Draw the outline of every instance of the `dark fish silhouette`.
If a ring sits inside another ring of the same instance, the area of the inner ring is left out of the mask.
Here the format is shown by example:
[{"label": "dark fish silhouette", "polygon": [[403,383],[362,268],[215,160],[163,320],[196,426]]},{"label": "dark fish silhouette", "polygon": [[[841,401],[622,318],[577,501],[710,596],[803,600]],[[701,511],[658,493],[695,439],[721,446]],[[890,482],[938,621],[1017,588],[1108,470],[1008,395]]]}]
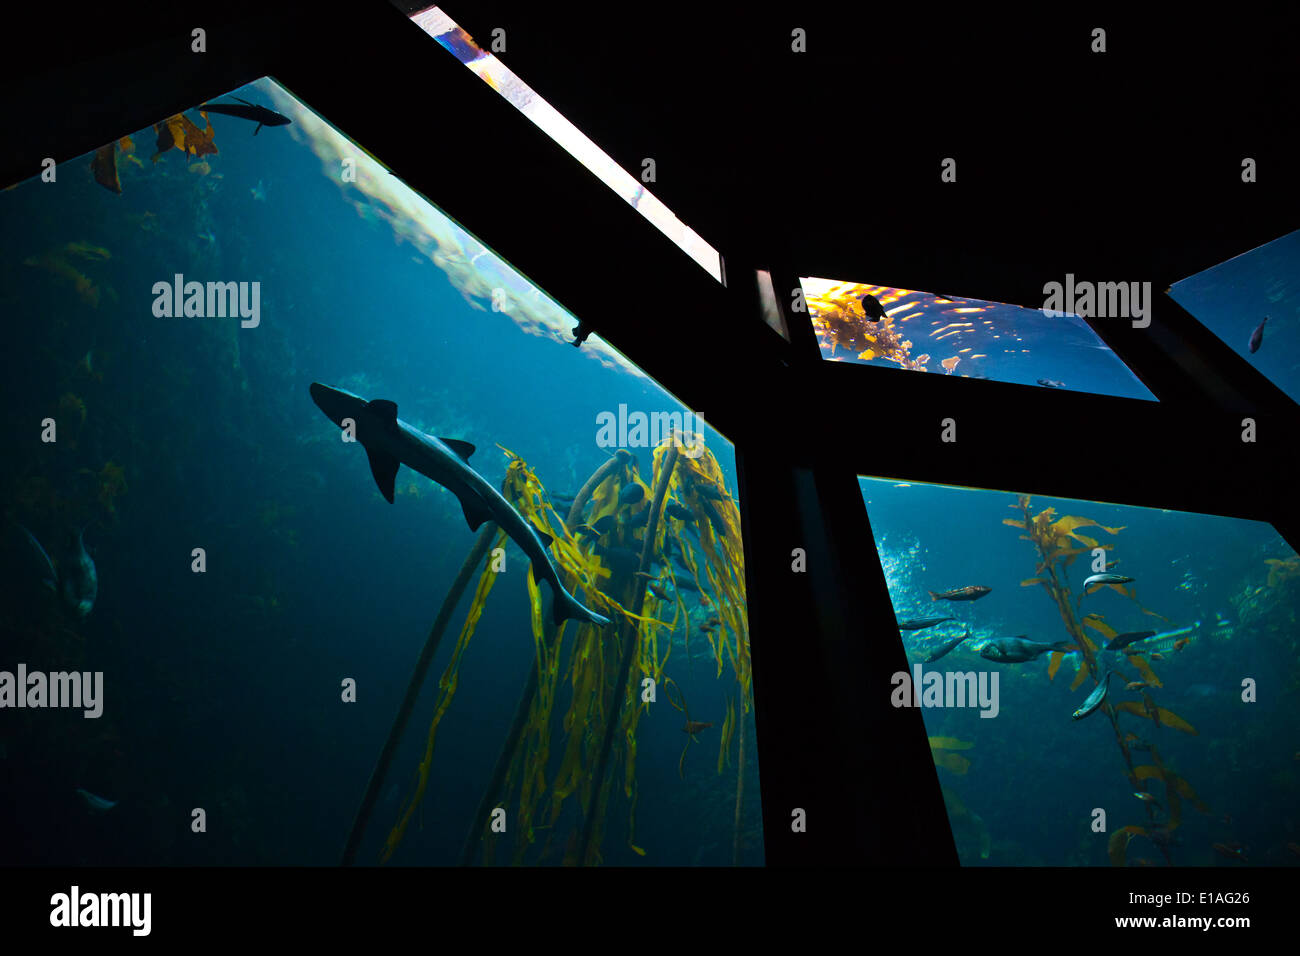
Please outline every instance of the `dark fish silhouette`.
[{"label": "dark fish silhouette", "polygon": [[620,505],[627,505],[636,504],[645,498],[645,487],[635,481],[624,486],[619,493],[618,500]]},{"label": "dark fish silhouette", "polygon": [[878,322],[885,318],[885,311],[879,301],[873,295],[867,294],[861,297],[861,302],[864,312],[869,319]]},{"label": "dark fish silhouette", "polygon": [[1070,641],[1064,640],[1053,643],[1043,643],[1026,640],[1022,635],[1017,637],[997,639],[987,642],[980,650],[981,656],[992,661],[1004,663],[1020,663],[1032,661],[1048,651],[1064,651],[1074,647]]},{"label": "dark fish silhouette", "polygon": [[1263,320],[1253,331],[1249,340],[1249,351],[1253,354],[1259,349],[1262,343],[1265,323],[1267,322],[1269,317],[1265,316]]},{"label": "dark fish silhouette", "polygon": [[1155,631],[1140,631],[1120,634],[1110,640],[1105,646],[1105,650],[1118,650],[1135,642],[1147,639],[1155,635]]},{"label": "dark fish silhouette", "polygon": [[942,645],[923,660],[923,663],[933,663],[945,656],[956,648],[970,637],[969,630],[961,636]]},{"label": "dark fish silhouette", "polygon": [[912,631],[925,629],[946,622],[957,619],[950,617],[943,617],[939,618],[917,619],[896,622],[898,627],[901,631]]},{"label": "dark fish silhouette", "polygon": [[288,117],[263,107],[251,103],[238,97],[232,97],[244,105],[226,104],[205,104],[199,107],[200,111],[232,116],[258,123],[253,135],[257,134],[263,126],[279,126],[288,125],[292,122]]},{"label": "dark fish silhouette", "polygon": [[594,327],[579,319],[579,325],[572,330],[575,337],[571,344],[576,347],[580,347],[594,330]]},{"label": "dark fish silhouette", "polygon": [[927,591],[932,601],[944,600],[957,601],[973,601],[989,594],[992,588],[975,585],[938,593]]}]

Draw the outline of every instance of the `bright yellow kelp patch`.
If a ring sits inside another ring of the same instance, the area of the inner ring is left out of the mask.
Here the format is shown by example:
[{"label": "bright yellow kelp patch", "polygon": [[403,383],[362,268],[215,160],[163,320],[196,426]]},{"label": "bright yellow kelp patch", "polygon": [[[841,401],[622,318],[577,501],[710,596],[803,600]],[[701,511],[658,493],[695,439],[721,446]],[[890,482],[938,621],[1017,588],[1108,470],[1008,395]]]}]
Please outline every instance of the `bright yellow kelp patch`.
[{"label": "bright yellow kelp patch", "polygon": [[[688,655],[673,656],[674,646],[689,650],[689,638],[706,637],[715,652],[719,679],[729,670],[732,693],[719,693],[710,713],[686,713],[684,700],[674,704],[687,720],[686,748],[718,733],[717,773],[744,764],[745,715],[749,712],[751,677],[739,511],[712,452],[685,435],[686,446],[702,452],[695,458],[666,442],[653,450],[650,475],[642,476],[636,456],[620,451],[592,475],[566,514],[558,512],[537,474],[518,456],[503,448],[509,460],[501,493],[529,523],[552,539],[549,551],[564,586],[584,605],[611,619],[604,628],[568,619],[557,627],[543,612],[542,593],[530,570],[527,577],[533,672],[518,704],[515,733],[504,744],[484,805],[505,807],[510,820],[505,834],[487,833],[482,820],[473,821],[467,840],[468,860],[481,840],[485,862],[500,849],[514,862],[599,863],[605,820],[614,800],[626,801],[629,848],[641,857],[654,852],[633,842],[637,798],[636,759],[642,718],[666,719],[663,697],[648,697],[647,686],[674,702],[670,666],[690,667]],[[383,859],[390,858],[425,792],[437,726],[452,701],[463,656],[495,576],[489,559],[481,574],[469,616],[445,673],[414,795],[388,839]],[[662,482],[664,499],[655,513],[654,497]],[[737,828],[742,790],[737,769]],[[677,588],[684,574],[696,590]]]},{"label": "bright yellow kelp patch", "polygon": [[969,759],[953,751],[970,749],[975,744],[951,737],[928,737],[929,742],[935,764],[958,775],[965,775],[971,764]]}]

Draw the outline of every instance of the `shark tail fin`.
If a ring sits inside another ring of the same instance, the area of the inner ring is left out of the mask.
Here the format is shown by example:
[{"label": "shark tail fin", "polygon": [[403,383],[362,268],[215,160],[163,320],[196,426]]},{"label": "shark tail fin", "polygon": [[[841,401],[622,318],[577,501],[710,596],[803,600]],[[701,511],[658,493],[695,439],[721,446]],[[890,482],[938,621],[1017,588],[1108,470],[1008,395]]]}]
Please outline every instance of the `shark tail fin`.
[{"label": "shark tail fin", "polygon": [[556,589],[552,607],[553,622],[558,626],[566,619],[572,619],[601,626],[609,624],[609,619],[590,610],[565,590]]}]

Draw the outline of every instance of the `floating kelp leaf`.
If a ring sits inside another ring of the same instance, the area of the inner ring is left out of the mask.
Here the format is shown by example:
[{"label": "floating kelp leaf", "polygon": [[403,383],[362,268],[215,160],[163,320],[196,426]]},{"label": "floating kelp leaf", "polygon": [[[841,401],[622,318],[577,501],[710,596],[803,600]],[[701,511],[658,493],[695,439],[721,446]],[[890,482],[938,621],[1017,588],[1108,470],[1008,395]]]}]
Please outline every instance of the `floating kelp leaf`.
[{"label": "floating kelp leaf", "polygon": [[1194,807],[1201,813],[1210,814],[1211,810],[1198,796],[1194,790],[1186,780],[1171,772],[1166,772],[1166,783],[1172,783],[1176,791],[1180,796],[1193,802]]},{"label": "floating kelp leaf", "polygon": [[1070,686],[1070,691],[1075,691],[1082,685],[1089,675],[1089,669],[1085,666],[1080,666]]},{"label": "floating kelp leaf", "polygon": [[937,766],[942,767],[958,775],[965,775],[970,765],[970,760],[958,754],[945,751],[934,751],[932,755]]},{"label": "floating kelp leaf", "polygon": [[1022,529],[1026,529],[1026,525],[1025,522],[1020,520],[1007,518],[1008,519],[1003,519],[1002,524]]},{"label": "floating kelp leaf", "polygon": [[1130,664],[1136,668],[1143,679],[1153,686],[1158,688],[1164,686],[1159,679],[1149,666],[1145,659],[1137,655],[1128,655],[1128,660]]},{"label": "floating kelp leaf", "polygon": [[1061,651],[1054,651],[1050,653],[1048,671],[1049,680],[1053,680],[1057,671],[1065,656],[1065,652]]},{"label": "floating kelp leaf", "polygon": [[1164,780],[1161,768],[1153,765],[1142,765],[1134,768],[1133,772],[1134,780],[1140,781],[1152,778]]},{"label": "floating kelp leaf", "polygon": [[1176,714],[1164,708],[1157,707],[1156,709],[1160,723],[1164,725],[1191,735],[1199,735],[1197,730],[1191,725]]},{"label": "floating kelp leaf", "polygon": [[1275,587],[1288,580],[1300,576],[1300,557],[1293,557],[1285,560],[1273,559],[1265,559],[1265,563],[1270,566],[1267,582],[1268,587]]},{"label": "floating kelp leaf", "polygon": [[1048,583],[1045,579],[1037,577],[1023,580],[1020,582],[1020,586],[1024,587]]},{"label": "floating kelp leaf", "polygon": [[1088,615],[1083,618],[1082,622],[1085,626],[1097,631],[1107,638],[1108,640],[1116,637],[1117,633],[1114,629],[1104,622],[1100,615]]},{"label": "floating kelp leaf", "polygon": [[1108,854],[1111,864],[1115,866],[1124,866],[1127,848],[1128,844],[1134,836],[1146,835],[1147,831],[1143,827],[1129,825],[1119,829],[1112,834],[1108,842]]},{"label": "floating kelp leaf", "polygon": [[114,193],[121,194],[122,190],[116,163],[116,145],[111,143],[96,150],[91,167],[94,178],[97,183]]},{"label": "floating kelp leaf", "polygon": [[954,737],[929,737],[928,739],[932,750],[938,749],[945,750],[967,750],[974,746],[973,742],[967,742]]}]

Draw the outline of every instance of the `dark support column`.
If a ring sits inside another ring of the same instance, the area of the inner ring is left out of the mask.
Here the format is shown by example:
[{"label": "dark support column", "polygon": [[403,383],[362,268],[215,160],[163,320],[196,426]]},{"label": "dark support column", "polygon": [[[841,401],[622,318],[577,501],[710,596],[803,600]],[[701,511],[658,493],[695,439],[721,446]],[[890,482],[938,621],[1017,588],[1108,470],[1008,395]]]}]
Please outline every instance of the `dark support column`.
[{"label": "dark support column", "polygon": [[[955,865],[957,860],[919,710],[890,707],[891,673],[908,669],[856,481],[850,473],[824,474],[797,467],[781,452],[762,447],[745,452],[740,464],[757,728],[767,861],[772,865]],[[807,813],[807,833],[792,832],[792,812],[799,807]],[[795,547],[806,551],[807,572],[791,571]]]}]

